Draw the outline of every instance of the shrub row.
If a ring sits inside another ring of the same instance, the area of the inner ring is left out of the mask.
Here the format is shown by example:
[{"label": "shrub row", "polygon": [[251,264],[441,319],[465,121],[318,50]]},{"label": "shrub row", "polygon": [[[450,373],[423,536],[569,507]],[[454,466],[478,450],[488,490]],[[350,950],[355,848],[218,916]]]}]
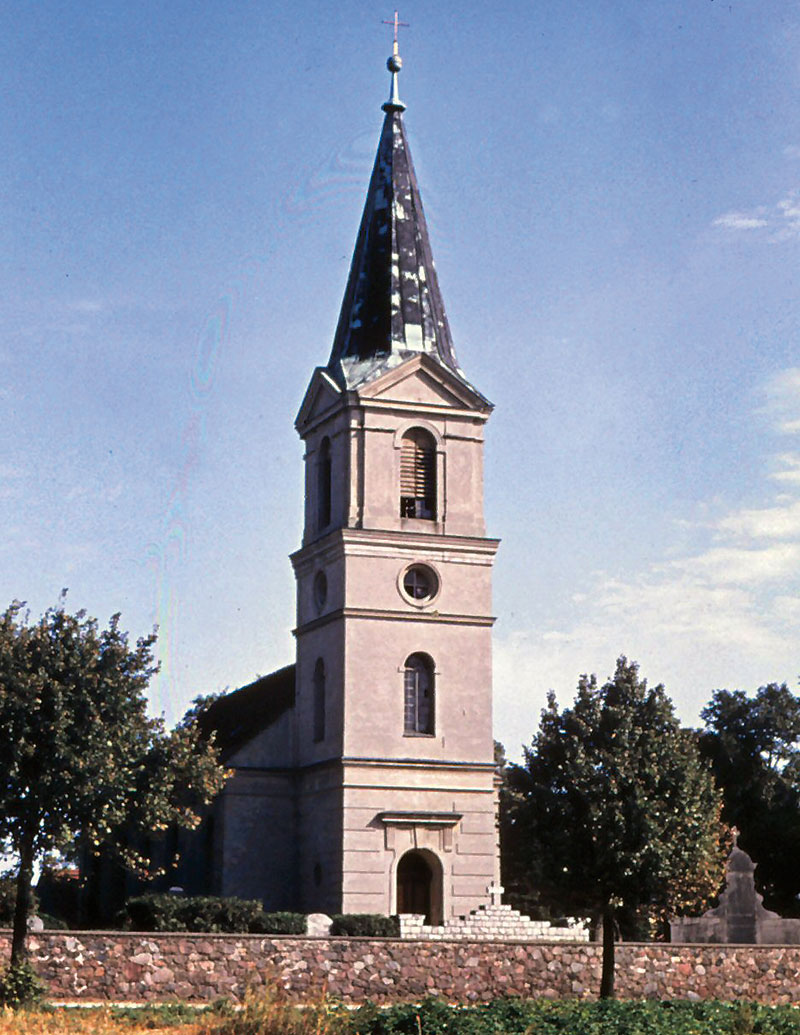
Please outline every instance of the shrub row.
[{"label": "shrub row", "polygon": [[400,938],[400,922],[398,916],[386,916],[378,914],[336,914],[331,917],[332,922],[331,935],[348,936]]},{"label": "shrub row", "polygon": [[[259,901],[232,897],[188,896],[152,893],[128,899],[119,919],[124,929],[142,932],[175,932],[250,933],[288,935],[302,935],[306,933],[306,918],[304,914],[289,912],[265,912]],[[399,917],[374,914],[339,914],[332,917],[331,934],[343,936],[384,937],[396,938],[400,936]]]},{"label": "shrub row", "polygon": [[163,931],[168,932],[293,934],[305,934],[306,920],[304,914],[285,912],[265,913],[259,901],[241,899],[233,897],[181,896],[166,894],[148,894],[128,899],[119,919],[124,929],[145,932]]}]

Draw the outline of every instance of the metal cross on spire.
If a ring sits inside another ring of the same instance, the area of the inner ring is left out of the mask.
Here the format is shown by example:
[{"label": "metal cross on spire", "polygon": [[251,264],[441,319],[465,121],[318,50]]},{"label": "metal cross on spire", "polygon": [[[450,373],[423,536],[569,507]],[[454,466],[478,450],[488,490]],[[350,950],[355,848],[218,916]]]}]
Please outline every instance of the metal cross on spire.
[{"label": "metal cross on spire", "polygon": [[398,52],[398,31],[400,27],[409,27],[409,23],[403,22],[399,20],[398,11],[395,10],[393,20],[383,20],[381,24],[392,25],[393,27],[393,52],[396,56]]}]

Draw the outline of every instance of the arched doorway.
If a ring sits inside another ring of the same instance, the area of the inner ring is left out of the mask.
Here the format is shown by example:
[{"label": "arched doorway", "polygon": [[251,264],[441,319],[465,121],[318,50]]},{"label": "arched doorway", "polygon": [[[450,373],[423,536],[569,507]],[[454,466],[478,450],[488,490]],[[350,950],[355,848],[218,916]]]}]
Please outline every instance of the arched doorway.
[{"label": "arched doorway", "polygon": [[397,912],[424,915],[426,924],[436,924],[442,922],[442,906],[441,897],[442,881],[441,866],[433,853],[413,850],[404,854],[398,863],[396,879],[397,883]]}]

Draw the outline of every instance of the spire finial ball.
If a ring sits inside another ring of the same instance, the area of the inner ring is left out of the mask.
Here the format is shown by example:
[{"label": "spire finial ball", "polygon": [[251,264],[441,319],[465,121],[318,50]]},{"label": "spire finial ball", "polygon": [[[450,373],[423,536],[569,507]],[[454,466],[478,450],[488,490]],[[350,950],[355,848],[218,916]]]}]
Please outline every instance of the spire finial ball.
[{"label": "spire finial ball", "polygon": [[400,56],[396,54],[394,54],[387,59],[387,66],[388,70],[393,73],[398,73],[402,68],[402,60]]}]

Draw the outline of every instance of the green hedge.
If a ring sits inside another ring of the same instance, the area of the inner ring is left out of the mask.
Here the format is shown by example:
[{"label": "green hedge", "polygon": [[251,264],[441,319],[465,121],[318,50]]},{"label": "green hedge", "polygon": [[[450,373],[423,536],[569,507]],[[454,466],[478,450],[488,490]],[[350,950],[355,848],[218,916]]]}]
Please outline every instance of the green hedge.
[{"label": "green hedge", "polygon": [[306,931],[306,918],[305,914],[290,912],[262,912],[250,929],[252,933],[298,935],[304,935]]},{"label": "green hedge", "polygon": [[[289,912],[264,912],[259,901],[208,896],[189,896],[151,893],[129,899],[118,920],[125,929],[144,932],[179,932],[246,933],[301,935],[306,934],[306,918],[304,914]],[[376,914],[340,914],[332,916],[331,935],[398,938],[400,934],[399,917]]]},{"label": "green hedge", "polygon": [[231,933],[304,934],[306,927],[305,915],[285,912],[265,913],[259,900],[246,900],[233,897],[183,896],[164,894],[148,894],[127,900],[120,919],[124,928],[136,931],[151,931]]},{"label": "green hedge", "polygon": [[379,914],[336,914],[331,917],[332,922],[331,935],[400,938],[400,927],[399,916],[386,916]]}]

